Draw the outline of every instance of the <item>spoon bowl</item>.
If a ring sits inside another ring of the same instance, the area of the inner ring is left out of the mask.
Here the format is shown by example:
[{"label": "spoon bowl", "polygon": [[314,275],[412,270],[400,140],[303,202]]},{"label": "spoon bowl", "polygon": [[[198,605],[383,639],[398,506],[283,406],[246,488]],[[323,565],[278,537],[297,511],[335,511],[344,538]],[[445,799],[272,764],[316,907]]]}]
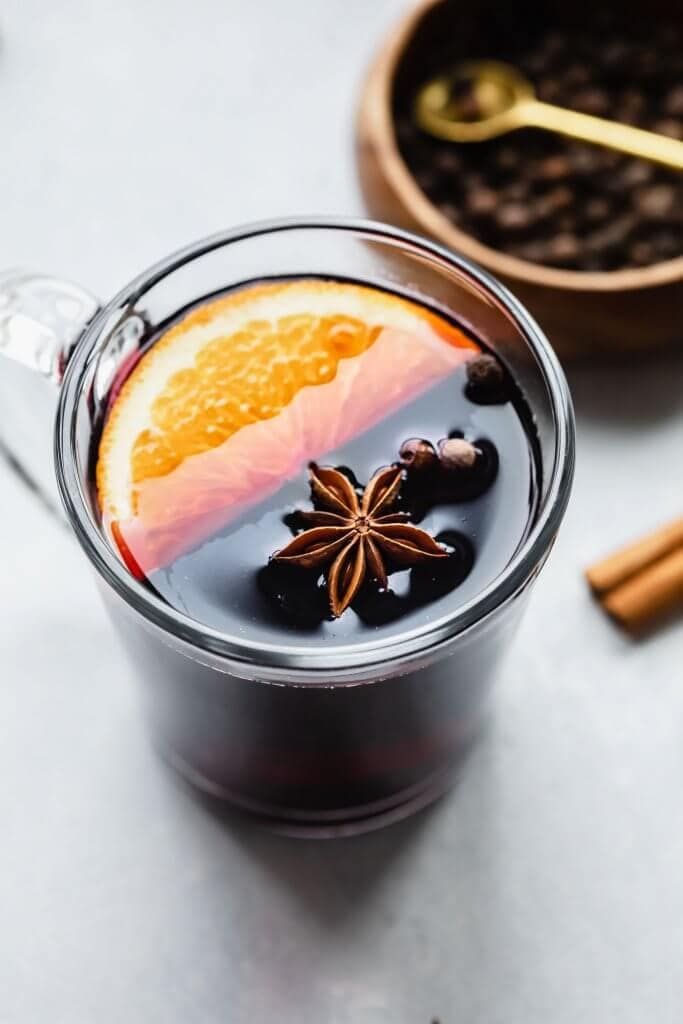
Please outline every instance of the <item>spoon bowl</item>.
[{"label": "spoon bowl", "polygon": [[453,71],[441,75],[427,83],[417,94],[415,114],[418,122],[423,129],[436,136],[453,142],[481,142],[497,137],[521,126],[519,107],[525,102],[534,99],[533,85],[514,67],[497,61],[470,61],[458,65]]}]

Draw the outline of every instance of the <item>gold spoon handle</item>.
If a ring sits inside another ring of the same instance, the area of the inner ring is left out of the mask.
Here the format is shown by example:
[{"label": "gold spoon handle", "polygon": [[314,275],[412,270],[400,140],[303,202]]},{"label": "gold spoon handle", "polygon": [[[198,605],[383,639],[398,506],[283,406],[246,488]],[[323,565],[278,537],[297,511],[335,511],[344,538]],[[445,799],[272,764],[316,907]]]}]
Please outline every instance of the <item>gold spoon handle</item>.
[{"label": "gold spoon handle", "polygon": [[657,162],[676,170],[683,170],[683,142],[642,129],[544,103],[533,98],[517,103],[514,108],[514,115],[518,127],[536,127],[560,133],[573,138],[600,145],[638,157]]}]

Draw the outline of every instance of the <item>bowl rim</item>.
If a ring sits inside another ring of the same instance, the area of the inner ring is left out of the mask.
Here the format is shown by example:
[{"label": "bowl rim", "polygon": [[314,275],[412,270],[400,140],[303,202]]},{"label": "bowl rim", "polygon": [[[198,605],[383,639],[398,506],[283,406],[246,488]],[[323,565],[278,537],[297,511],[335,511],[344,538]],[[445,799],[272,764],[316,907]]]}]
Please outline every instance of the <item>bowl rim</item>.
[{"label": "bowl rim", "polygon": [[374,155],[394,193],[421,230],[479,263],[497,275],[516,282],[560,289],[570,292],[606,293],[650,289],[683,281],[683,255],[640,268],[627,268],[611,271],[574,271],[549,267],[506,254],[483,243],[451,223],[418,185],[404,160],[397,143],[392,108],[392,96],[394,81],[400,60],[408,42],[420,23],[431,10],[443,4],[447,0],[421,0],[400,21],[371,65],[361,103],[361,116],[369,121],[374,139]]}]

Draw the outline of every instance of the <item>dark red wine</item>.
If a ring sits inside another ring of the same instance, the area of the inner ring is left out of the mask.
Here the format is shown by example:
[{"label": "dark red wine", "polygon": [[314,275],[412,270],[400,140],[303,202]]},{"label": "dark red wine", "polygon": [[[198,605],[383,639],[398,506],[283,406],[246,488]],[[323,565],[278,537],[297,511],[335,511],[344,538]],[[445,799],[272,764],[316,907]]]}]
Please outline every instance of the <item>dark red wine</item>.
[{"label": "dark red wine", "polygon": [[464,367],[411,404],[347,444],[323,454],[319,463],[343,468],[364,485],[378,467],[397,459],[402,441],[415,435],[436,441],[449,435],[462,435],[483,447],[490,462],[491,483],[477,498],[429,503],[418,515],[418,525],[440,541],[451,554],[445,565],[398,570],[389,575],[390,588],[383,593],[369,583],[341,619],[330,619],[324,582],[316,575],[269,561],[299,529],[296,510],[311,507],[306,472],[285,483],[278,491],[164,569],[151,573],[148,583],[172,606],[209,626],[231,634],[246,633],[265,642],[292,644],[303,632],[307,644],[354,642],[417,627],[439,618],[476,595],[504,569],[524,537],[534,514],[536,489],[534,451],[516,403],[477,405],[465,395],[466,377]]},{"label": "dark red wine", "polygon": [[[454,323],[426,308],[372,288],[306,280],[301,317],[291,302],[302,282],[245,289],[239,302],[260,301],[245,323],[236,321],[231,297],[201,307],[162,335],[160,346],[172,353],[172,376],[164,394],[162,412],[175,400],[176,418],[163,436],[166,454],[181,412],[185,388],[196,403],[203,378],[213,390],[211,410],[221,406],[224,392],[216,387],[217,373],[232,359],[222,378],[232,407],[251,383],[233,352],[243,339],[245,367],[251,368],[263,414],[230,431],[221,420],[199,429],[188,415],[188,440],[221,428],[221,443],[188,449],[188,456],[139,484],[138,515],[119,521],[103,507],[127,564],[169,605],[216,631],[282,646],[357,643],[424,627],[472,599],[504,570],[526,535],[536,509],[538,455],[530,413],[514,381],[495,359],[481,355],[483,347]],[[367,572],[349,607],[338,618],[331,613],[328,569],[285,564],[273,558],[307,527],[301,513],[321,506],[311,492],[307,461],[341,470],[359,495],[379,468],[400,462],[401,446],[410,438],[423,439],[432,452],[447,438],[465,438],[475,452],[475,463],[453,471],[435,455],[432,470],[421,472],[407,462],[392,509],[435,540],[447,557],[426,564],[400,565],[387,556],[388,586]],[[236,479],[231,491],[208,507],[203,496],[215,487],[217,459],[223,459],[225,479]],[[352,311],[323,317],[315,304],[343,301]],[[134,450],[143,456],[157,444],[153,429]],[[135,379],[120,391],[129,407],[136,402]],[[165,517],[162,528],[149,529],[150,508]],[[271,301],[283,315],[262,327]],[[149,376],[145,355],[130,378]],[[197,331],[206,331],[207,319],[213,334],[198,349]],[[269,467],[279,461],[285,467],[280,480]],[[105,431],[101,464],[112,447]],[[361,322],[358,312],[379,320],[379,326]],[[273,390],[272,378],[278,372],[284,391]],[[249,430],[257,440],[244,456]],[[183,364],[190,343],[194,362]],[[273,298],[268,288],[286,290]],[[202,353],[217,353],[212,364]]]},{"label": "dark red wine", "polygon": [[[147,708],[159,746],[192,783],[272,820],[356,829],[379,815],[401,815],[444,792],[479,726],[479,711],[524,600],[503,603],[451,643],[448,658],[436,647],[421,651],[419,663],[399,657],[387,666],[382,644],[452,616],[503,573],[529,532],[536,514],[540,464],[532,414],[510,373],[469,330],[425,305],[362,284],[306,278],[250,286],[201,303],[165,327],[116,387],[99,448],[97,486],[103,523],[129,572],[170,606],[249,652],[243,673],[227,659],[195,656],[158,637],[139,616],[127,621],[122,638],[143,670]],[[270,645],[277,686],[264,666],[257,644]],[[367,656],[367,664],[346,673],[346,654],[328,656],[330,647],[348,648],[350,665]],[[332,531],[332,555],[315,530]],[[380,562],[369,554],[368,536],[379,549]]]}]

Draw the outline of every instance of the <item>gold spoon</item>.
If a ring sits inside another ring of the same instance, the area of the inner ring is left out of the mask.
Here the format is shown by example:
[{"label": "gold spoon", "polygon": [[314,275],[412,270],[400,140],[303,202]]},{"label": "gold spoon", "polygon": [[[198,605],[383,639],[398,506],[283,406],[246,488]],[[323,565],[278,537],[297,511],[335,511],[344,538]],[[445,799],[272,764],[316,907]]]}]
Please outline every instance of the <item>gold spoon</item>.
[{"label": "gold spoon", "polygon": [[[541,128],[660,163],[677,170],[683,170],[683,142],[641,129],[541,102],[536,98],[532,84],[514,67],[495,61],[476,61],[461,64],[453,71],[434,78],[421,88],[416,98],[415,111],[418,123],[422,129],[442,139],[459,142],[481,142],[522,127]],[[461,100],[457,98],[458,87],[466,92]]]}]

